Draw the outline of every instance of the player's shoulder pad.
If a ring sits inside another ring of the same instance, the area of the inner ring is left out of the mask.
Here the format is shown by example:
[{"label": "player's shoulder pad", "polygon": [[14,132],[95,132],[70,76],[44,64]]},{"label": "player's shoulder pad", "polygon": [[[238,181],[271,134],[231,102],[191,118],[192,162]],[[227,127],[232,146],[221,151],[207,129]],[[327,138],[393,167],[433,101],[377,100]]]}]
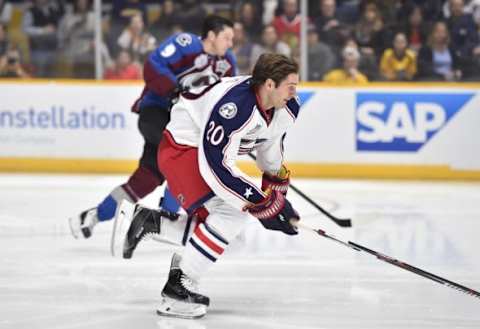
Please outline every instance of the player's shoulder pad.
[{"label": "player's shoulder pad", "polygon": [[285,107],[286,109],[294,119],[297,119],[298,115],[300,110],[301,104],[300,100],[298,96],[295,96],[288,101]]},{"label": "player's shoulder pad", "polygon": [[190,33],[183,32],[179,34],[175,37],[175,41],[178,46],[178,47],[182,53],[187,54],[195,53],[199,53],[203,51],[203,45],[199,36]]},{"label": "player's shoulder pad", "polygon": [[197,35],[189,33],[184,32],[178,33],[171,36],[166,39],[159,45],[158,50],[159,55],[165,58],[169,58],[175,55],[177,56],[182,53],[190,53],[201,52],[203,48],[200,38]]},{"label": "player's shoulder pad", "polygon": [[236,76],[238,72],[237,64],[237,60],[235,55],[231,49],[228,49],[224,57],[229,62],[233,69],[232,72],[232,76]]},{"label": "player's shoulder pad", "polygon": [[236,61],[236,57],[234,53],[231,49],[228,49],[225,55],[225,58],[231,63],[235,65],[236,65],[237,59]]},{"label": "player's shoulder pad", "polygon": [[215,121],[218,124],[222,124],[226,128],[231,128],[228,130],[235,130],[243,126],[251,118],[252,114],[255,110],[256,99],[253,91],[250,86],[250,78],[236,85],[232,88],[221,98],[219,100],[214,107],[211,114],[211,119]]}]

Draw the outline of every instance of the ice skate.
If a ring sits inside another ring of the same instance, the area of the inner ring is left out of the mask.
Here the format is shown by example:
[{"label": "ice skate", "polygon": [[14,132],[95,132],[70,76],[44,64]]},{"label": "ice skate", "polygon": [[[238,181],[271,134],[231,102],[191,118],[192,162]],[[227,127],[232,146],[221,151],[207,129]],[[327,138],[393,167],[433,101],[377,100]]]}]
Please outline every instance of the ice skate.
[{"label": "ice skate", "polygon": [[88,238],[92,236],[94,226],[98,223],[97,208],[92,208],[86,210],[82,212],[77,216],[69,218],[69,224],[71,232],[75,239],[77,239],[80,237]]},{"label": "ice skate", "polygon": [[209,304],[209,298],[198,293],[198,285],[196,281],[189,277],[180,269],[179,264],[182,257],[178,254],[173,254],[168,280],[161,294],[162,296],[162,300],[157,310],[158,315],[192,319],[199,318],[205,315]]},{"label": "ice skate", "polygon": [[131,223],[125,238],[123,246],[123,258],[128,259],[132,257],[133,253],[140,241],[144,240],[155,235],[160,235],[162,220],[177,220],[179,216],[178,214],[166,211],[161,209],[157,210],[147,208],[140,205],[137,205],[134,210]]}]

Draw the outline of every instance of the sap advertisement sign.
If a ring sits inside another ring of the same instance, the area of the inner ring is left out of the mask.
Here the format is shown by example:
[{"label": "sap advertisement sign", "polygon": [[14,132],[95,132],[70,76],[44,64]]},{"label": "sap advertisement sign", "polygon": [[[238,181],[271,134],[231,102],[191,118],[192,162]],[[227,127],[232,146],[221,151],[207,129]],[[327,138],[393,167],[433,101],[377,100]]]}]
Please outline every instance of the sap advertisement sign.
[{"label": "sap advertisement sign", "polygon": [[474,95],[473,93],[407,93],[397,92],[393,93],[377,92],[357,92],[356,97],[356,151],[395,152],[417,152],[441,131],[455,115],[461,111],[465,105]]}]

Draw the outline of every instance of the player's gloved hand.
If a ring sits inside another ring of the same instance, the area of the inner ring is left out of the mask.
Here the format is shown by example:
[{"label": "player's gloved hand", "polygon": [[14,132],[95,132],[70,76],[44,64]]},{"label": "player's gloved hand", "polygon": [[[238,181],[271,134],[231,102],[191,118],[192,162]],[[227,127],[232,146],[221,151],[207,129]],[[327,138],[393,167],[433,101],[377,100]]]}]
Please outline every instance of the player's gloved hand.
[{"label": "player's gloved hand", "polygon": [[300,218],[297,212],[293,208],[290,203],[281,192],[272,190],[262,202],[251,206],[248,206],[247,209],[252,215],[258,218],[261,223],[266,229],[273,230],[278,230],[289,235],[294,235],[298,234],[297,228],[292,225],[290,221],[293,220],[299,220]]},{"label": "player's gloved hand", "polygon": [[267,191],[269,189],[279,191],[284,195],[288,194],[287,193],[290,181],[290,172],[283,164],[281,168],[276,175],[272,175],[268,173],[264,172],[262,176],[262,185],[261,187],[263,191]]}]

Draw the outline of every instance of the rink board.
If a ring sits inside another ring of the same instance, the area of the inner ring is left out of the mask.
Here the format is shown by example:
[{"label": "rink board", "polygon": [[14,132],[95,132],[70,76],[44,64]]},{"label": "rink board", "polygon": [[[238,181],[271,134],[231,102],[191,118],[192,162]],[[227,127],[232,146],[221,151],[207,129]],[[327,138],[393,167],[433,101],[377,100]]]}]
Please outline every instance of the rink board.
[{"label": "rink board", "polygon": [[[351,86],[336,87],[320,84],[304,84],[299,90],[302,109],[296,124],[289,132],[285,141],[287,162],[298,177],[410,178],[441,179],[480,179],[480,133],[478,129],[480,122],[480,84],[374,84],[359,88]],[[138,83],[76,82],[70,81],[53,82],[33,81],[0,81],[0,170],[30,172],[70,172],[127,173],[135,168],[142,149],[142,140],[136,128],[137,115],[130,113],[130,107],[141,92],[143,86]],[[240,166],[250,173],[256,173],[254,165],[246,159]]]}]

